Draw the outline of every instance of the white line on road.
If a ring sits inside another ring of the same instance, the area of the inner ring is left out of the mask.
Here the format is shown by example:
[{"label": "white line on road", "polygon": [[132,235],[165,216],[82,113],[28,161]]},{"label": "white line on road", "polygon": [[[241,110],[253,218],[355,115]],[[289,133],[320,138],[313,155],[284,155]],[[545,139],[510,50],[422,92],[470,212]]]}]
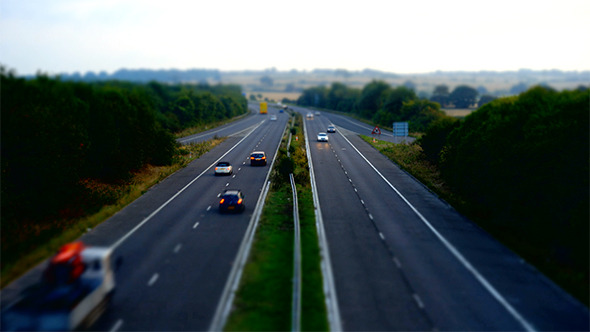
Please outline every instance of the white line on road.
[{"label": "white line on road", "polygon": [[421,299],[417,294],[413,294],[413,296],[417,304],[420,309],[424,309],[424,305]]},{"label": "white line on road", "polygon": [[199,222],[196,222],[193,227],[193,229],[197,228],[197,227],[199,224]]},{"label": "white line on road", "polygon": [[158,279],[160,274],[156,273],[149,279],[151,280],[149,280],[147,285],[149,286],[153,286]]},{"label": "white line on road", "polygon": [[[186,142],[193,141],[199,138],[207,136],[232,127],[239,123],[234,123],[236,124],[229,125],[227,126],[214,131],[206,132],[200,135],[192,136],[190,137],[177,140],[181,144]],[[228,136],[232,136],[242,132],[248,130],[250,127],[236,133]]]},{"label": "white line on road", "polygon": [[267,172],[263,187],[261,189],[262,193],[259,197],[245,233],[241,243],[233,265],[220,298],[213,318],[208,331],[222,331],[232,308],[234,298],[239,286],[240,279],[249,254],[264,205],[270,186],[270,172],[273,168],[280,144],[278,144]]},{"label": "white line on road", "polygon": [[366,157],[342,134],[340,134],[370,166],[395,192],[411,209],[419,218],[435,235],[451,253],[480,283],[512,316],[526,331],[535,331],[534,327],[498,292],[488,281],[444,236],[438,232],[426,218],[403,196],[399,190],[388,181]]},{"label": "white line on road", "polygon": [[123,320],[121,319],[119,319],[111,329],[110,332],[116,332],[120,329],[123,324]]},{"label": "white line on road", "polygon": [[[321,266],[324,292],[329,324],[331,331],[342,331],[342,323],[338,304],[336,288],[333,274],[328,242],[326,237],[322,214],[318,195],[316,182],[309,141],[310,140],[306,139],[306,151],[308,160],[313,199],[315,211],[316,227],[317,232],[321,258]],[[304,137],[308,137],[307,132],[306,121],[304,121]]]},{"label": "white line on road", "polygon": [[246,135],[225,153],[201,173],[192,180],[185,186],[173,196],[160,206],[141,222],[125,235],[119,239],[116,243],[112,245],[110,249],[113,250],[120,245],[128,238],[140,228],[148,221],[152,218],[177,197],[185,190],[204,174],[208,172],[210,168],[217,164],[217,163],[234,149],[240,144],[260,126],[265,121],[263,120],[257,125]]},{"label": "white line on road", "polygon": [[179,243],[179,244],[176,245],[174,249],[174,253],[178,253],[180,250],[182,246],[183,245]]}]

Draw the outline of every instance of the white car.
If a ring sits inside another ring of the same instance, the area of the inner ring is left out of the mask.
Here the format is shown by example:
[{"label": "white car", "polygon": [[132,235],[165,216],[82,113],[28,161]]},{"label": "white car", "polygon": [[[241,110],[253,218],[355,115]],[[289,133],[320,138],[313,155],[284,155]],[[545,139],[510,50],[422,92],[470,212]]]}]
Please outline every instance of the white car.
[{"label": "white car", "polygon": [[233,172],[233,168],[231,164],[229,162],[221,161],[220,163],[219,161],[215,168],[215,175],[231,175]]},{"label": "white car", "polygon": [[314,116],[313,113],[307,113],[306,118],[309,119],[313,119]]},{"label": "white car", "polygon": [[276,121],[277,120],[277,116],[275,115],[271,115],[270,118],[271,121]]},{"label": "white car", "polygon": [[327,133],[321,132],[317,134],[317,141],[320,142],[328,142],[329,140]]},{"label": "white car", "polygon": [[327,132],[330,133],[335,133],[336,131],[336,129],[334,125],[329,125],[327,128]]}]

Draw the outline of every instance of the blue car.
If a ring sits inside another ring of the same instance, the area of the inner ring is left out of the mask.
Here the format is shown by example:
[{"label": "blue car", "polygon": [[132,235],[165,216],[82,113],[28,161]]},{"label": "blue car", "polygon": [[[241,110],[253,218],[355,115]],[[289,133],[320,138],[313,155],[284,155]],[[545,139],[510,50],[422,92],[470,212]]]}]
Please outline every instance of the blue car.
[{"label": "blue car", "polygon": [[220,199],[219,206],[219,210],[221,213],[228,212],[235,212],[237,213],[245,211],[244,197],[243,193],[239,190],[225,190]]}]

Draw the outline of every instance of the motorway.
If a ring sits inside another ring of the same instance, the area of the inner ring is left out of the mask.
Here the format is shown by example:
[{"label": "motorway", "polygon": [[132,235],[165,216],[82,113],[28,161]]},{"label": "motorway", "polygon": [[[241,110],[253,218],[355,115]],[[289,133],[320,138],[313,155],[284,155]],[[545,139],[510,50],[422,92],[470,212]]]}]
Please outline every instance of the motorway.
[{"label": "motorway", "polygon": [[[329,250],[334,288],[338,311],[338,327],[349,330],[589,330],[588,310],[519,257],[503,246],[358,137],[359,133],[370,135],[370,126],[342,116],[324,112],[312,120],[305,120],[321,216]],[[279,115],[276,122],[254,112],[241,120],[180,140],[185,143],[227,136],[224,142],[149,190],[144,195],[81,238],[86,244],[114,247],[115,258],[121,257],[123,261],[116,274],[117,290],[109,307],[90,329],[115,331],[210,330],[243,239],[253,219],[255,206],[264,188],[270,166],[290,115],[270,107],[268,112]],[[222,215],[217,212],[218,194],[229,188],[241,189],[245,193],[246,212],[236,215]],[[5,287],[2,292],[2,306],[28,283],[38,279],[43,268],[41,264],[22,278]],[[234,176],[214,177],[212,166],[219,160],[230,161],[235,167]],[[268,167],[250,167],[247,158],[253,150],[264,150],[269,160]],[[327,143],[316,142],[314,137],[332,122],[338,128]],[[384,132],[379,139],[396,140],[391,134]],[[306,115],[307,109],[295,107],[296,111]]]},{"label": "motorway", "polygon": [[[331,259],[342,329],[349,330],[588,330],[589,322],[588,309],[572,298],[518,256],[499,243],[358,137],[358,132],[370,136],[371,126],[360,124],[352,125],[355,121],[325,112],[305,121],[321,211]],[[336,124],[337,132],[329,135],[329,142],[316,142],[317,132],[324,132],[330,123]],[[294,108],[305,116],[307,109]],[[384,134],[381,139],[391,140]]]}]

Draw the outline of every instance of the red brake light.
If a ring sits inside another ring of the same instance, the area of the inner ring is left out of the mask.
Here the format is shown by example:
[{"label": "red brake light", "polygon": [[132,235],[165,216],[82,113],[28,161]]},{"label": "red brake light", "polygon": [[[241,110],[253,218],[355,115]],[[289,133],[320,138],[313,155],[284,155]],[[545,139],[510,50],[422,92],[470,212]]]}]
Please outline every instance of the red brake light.
[{"label": "red brake light", "polygon": [[238,205],[242,203],[243,199],[240,198],[237,203]]},{"label": "red brake light", "polygon": [[219,204],[223,204],[225,200],[226,199],[221,199]]},{"label": "red brake light", "polygon": [[266,159],[265,155],[264,157],[260,158],[262,159]]},{"label": "red brake light", "polygon": [[255,159],[255,156],[254,158],[252,155],[250,159]]}]

